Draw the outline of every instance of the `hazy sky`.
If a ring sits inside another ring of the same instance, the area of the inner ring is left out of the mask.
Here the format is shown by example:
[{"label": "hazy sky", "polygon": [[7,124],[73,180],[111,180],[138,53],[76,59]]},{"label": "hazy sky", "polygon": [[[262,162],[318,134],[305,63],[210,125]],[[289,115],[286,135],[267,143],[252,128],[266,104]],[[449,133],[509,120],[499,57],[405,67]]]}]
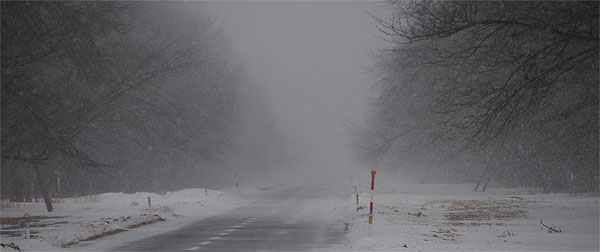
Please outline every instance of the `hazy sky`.
[{"label": "hazy sky", "polygon": [[243,59],[248,70],[263,85],[269,105],[275,114],[281,132],[306,153],[311,165],[324,167],[328,166],[337,167],[349,165],[350,151],[344,123],[344,119],[359,122],[367,106],[366,91],[373,82],[371,75],[364,69],[372,64],[370,54],[386,44],[375,35],[380,35],[376,28],[376,23],[364,10],[377,14],[383,13],[382,2],[298,2],[246,1],[244,2],[207,2],[205,6],[213,17],[217,19],[217,24],[223,23],[226,33],[231,39],[235,48]]}]

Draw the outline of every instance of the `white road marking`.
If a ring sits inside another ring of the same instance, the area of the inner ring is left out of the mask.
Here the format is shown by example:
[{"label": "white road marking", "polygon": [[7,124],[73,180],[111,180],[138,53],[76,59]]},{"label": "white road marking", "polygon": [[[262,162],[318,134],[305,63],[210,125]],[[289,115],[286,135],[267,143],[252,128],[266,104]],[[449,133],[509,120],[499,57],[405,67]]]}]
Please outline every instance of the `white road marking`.
[{"label": "white road marking", "polygon": [[232,229],[234,228],[226,230],[228,232],[238,231],[236,230],[238,229]]},{"label": "white road marking", "polygon": [[243,226],[239,225],[235,225],[237,226],[232,226],[232,228],[240,228]]},{"label": "white road marking", "polygon": [[210,240],[216,240],[222,238],[217,236],[216,237],[212,237],[208,239]]},{"label": "white road marking", "polygon": [[198,247],[192,247],[187,250],[193,250],[191,251],[196,250],[197,250],[200,248]]},{"label": "white road marking", "polygon": [[200,245],[206,245],[212,242],[210,241],[203,241],[205,242],[201,242]]},{"label": "white road marking", "polygon": [[229,233],[225,232],[223,232],[218,235],[222,236],[226,235]]}]

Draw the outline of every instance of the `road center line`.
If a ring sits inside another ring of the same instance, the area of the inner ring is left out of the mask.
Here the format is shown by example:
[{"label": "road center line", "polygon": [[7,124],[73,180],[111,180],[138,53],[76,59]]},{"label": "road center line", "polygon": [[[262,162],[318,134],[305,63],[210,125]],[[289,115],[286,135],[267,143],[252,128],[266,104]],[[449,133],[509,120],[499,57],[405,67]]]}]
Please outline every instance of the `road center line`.
[{"label": "road center line", "polygon": [[216,240],[222,238],[217,236],[216,237],[212,237],[208,239],[210,240]]},{"label": "road center line", "polygon": [[186,250],[193,250],[191,251],[196,250],[197,250],[200,248],[198,247],[192,247]]},{"label": "road center line", "polygon": [[223,232],[218,235],[222,236],[226,235],[229,233],[225,232]]},{"label": "road center line", "polygon": [[201,242],[200,245],[206,245],[212,242],[210,241],[203,241],[205,242]]}]

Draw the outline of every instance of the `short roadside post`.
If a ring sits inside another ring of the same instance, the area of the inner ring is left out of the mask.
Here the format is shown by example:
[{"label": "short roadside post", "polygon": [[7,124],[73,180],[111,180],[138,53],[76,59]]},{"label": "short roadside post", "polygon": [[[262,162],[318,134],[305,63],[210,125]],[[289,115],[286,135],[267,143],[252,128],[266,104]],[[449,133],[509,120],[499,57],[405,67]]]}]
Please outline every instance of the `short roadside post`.
[{"label": "short roadside post", "polygon": [[354,188],[354,192],[356,196],[356,211],[360,210],[359,209],[359,195],[357,190],[357,186],[355,184]]},{"label": "short roadside post", "polygon": [[377,171],[373,170],[371,172],[372,177],[371,178],[371,182],[370,201],[369,222],[368,229],[369,237],[373,236],[372,235],[372,231],[373,215],[373,207],[374,189],[374,181],[376,172]]},{"label": "short roadside post", "polygon": [[27,212],[26,214],[25,212],[24,217],[26,232],[26,238],[24,239],[30,239],[30,229],[29,218],[30,216]]},{"label": "short roadside post", "polygon": [[152,211],[151,202],[151,196],[147,196],[148,206],[149,204],[149,210]]}]

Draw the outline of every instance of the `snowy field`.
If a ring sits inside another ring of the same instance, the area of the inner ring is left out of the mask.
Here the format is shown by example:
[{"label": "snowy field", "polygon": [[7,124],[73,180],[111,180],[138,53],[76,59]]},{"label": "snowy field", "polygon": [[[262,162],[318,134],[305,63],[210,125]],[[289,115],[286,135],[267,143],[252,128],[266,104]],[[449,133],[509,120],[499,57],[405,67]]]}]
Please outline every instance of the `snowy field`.
[{"label": "snowy field", "polygon": [[[41,251],[74,250],[101,251],[117,243],[142,238],[149,235],[165,232],[176,228],[194,220],[214,216],[251,202],[265,190],[257,187],[240,187],[240,194],[234,189],[213,190],[207,189],[190,189],[174,192],[168,192],[162,195],[142,192],[133,194],[115,193],[108,193],[77,198],[57,199],[54,205],[54,212],[48,213],[43,202],[35,203],[8,203],[4,202],[1,209],[2,227],[1,244],[15,243],[22,251]],[[25,240],[25,226],[23,217],[26,212],[30,215],[31,239]],[[152,209],[148,208],[148,196],[150,196]],[[12,251],[7,247],[1,247],[1,251]],[[94,241],[102,237],[102,243]]]},{"label": "snowy field", "polygon": [[[460,184],[458,185],[445,185],[379,186],[374,198],[374,220],[372,237],[368,236],[369,191],[365,187],[360,194],[361,210],[355,212],[356,204],[352,208],[353,214],[346,220],[349,226],[349,249],[357,251],[575,251],[599,251],[599,195],[539,194],[530,193],[524,189],[506,189],[490,188],[485,192],[471,192],[473,184]],[[558,232],[551,231],[542,225],[541,220],[547,226]]]},{"label": "snowy field", "polygon": [[[347,200],[340,198],[323,199],[313,205],[303,206],[307,210],[292,219],[314,218],[315,213],[343,228],[347,235],[346,244],[342,244],[335,250],[348,251],[588,251],[599,251],[599,210],[598,195],[541,194],[522,189],[488,188],[486,192],[472,192],[472,184],[452,185],[379,185],[375,194],[373,236],[368,235],[368,215],[369,193],[368,188],[360,188],[360,209],[356,211],[355,196],[347,189]],[[239,194],[233,189],[216,190],[190,189],[163,194],[143,193],[130,194],[110,193],[80,198],[62,199],[55,203],[55,213],[46,213],[44,203],[12,203],[2,205],[2,244],[18,244],[22,251],[46,251],[50,250],[85,251],[103,251],[120,244],[176,229],[192,221],[221,214],[232,209],[250,204],[266,192],[267,188],[243,187]],[[31,240],[24,240],[22,216],[26,212],[33,216]],[[151,196],[152,210],[148,209],[147,196]],[[11,251],[7,247],[1,251]]]}]

